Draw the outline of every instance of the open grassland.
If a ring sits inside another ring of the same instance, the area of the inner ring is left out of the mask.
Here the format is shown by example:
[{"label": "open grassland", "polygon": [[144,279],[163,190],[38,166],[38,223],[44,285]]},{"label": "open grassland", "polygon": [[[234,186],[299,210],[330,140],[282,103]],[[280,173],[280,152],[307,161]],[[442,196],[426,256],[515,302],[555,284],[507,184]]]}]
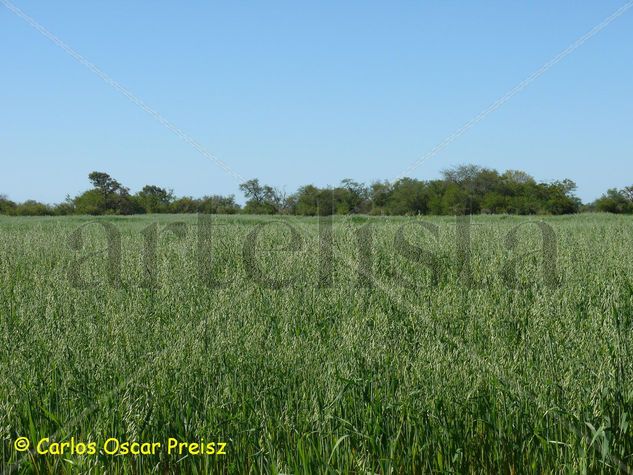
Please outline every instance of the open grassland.
[{"label": "open grassland", "polygon": [[[331,228],[316,218],[214,217],[211,229],[192,216],[165,215],[123,218],[0,218],[0,428],[3,469],[15,473],[47,472],[142,473],[149,471],[193,473],[350,473],[614,473],[633,465],[633,219],[596,214],[542,219],[550,227],[520,226],[512,240],[514,226],[540,217],[473,217],[470,228],[452,218],[334,218]],[[14,440],[22,435],[30,440],[95,441],[98,447],[111,436],[123,441],[226,441],[226,455],[169,454],[164,450],[149,456],[81,455],[47,456],[14,450]],[[116,234],[95,223],[111,222],[120,235],[120,266]],[[553,237],[542,250],[542,231],[553,231]]]}]

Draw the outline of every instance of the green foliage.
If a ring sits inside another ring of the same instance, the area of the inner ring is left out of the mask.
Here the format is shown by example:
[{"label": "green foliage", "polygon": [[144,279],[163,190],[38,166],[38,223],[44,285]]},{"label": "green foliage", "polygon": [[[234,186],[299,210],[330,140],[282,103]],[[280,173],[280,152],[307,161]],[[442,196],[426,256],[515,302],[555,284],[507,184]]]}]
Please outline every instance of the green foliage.
[{"label": "green foliage", "polygon": [[75,214],[76,210],[75,209],[75,203],[73,199],[67,194],[66,200],[58,204],[53,207],[53,213],[57,216],[63,216],[68,215]]},{"label": "green foliage", "polygon": [[384,207],[388,214],[400,215],[425,214],[429,211],[429,192],[425,183],[411,178],[402,178],[392,185],[387,195]]},{"label": "green foliage", "polygon": [[13,215],[15,214],[15,210],[17,206],[14,202],[10,200],[4,195],[0,195],[0,214],[9,215]]},{"label": "green foliage", "polygon": [[149,185],[145,185],[142,190],[135,195],[136,201],[143,210],[147,213],[165,213],[171,211],[170,206],[175,199],[172,191],[157,186]]},{"label": "green foliage", "polygon": [[50,215],[54,214],[52,209],[47,205],[33,200],[29,200],[24,202],[17,205],[14,210],[14,214],[18,216],[43,216]]},{"label": "green foliage", "polygon": [[234,214],[238,212],[240,208],[235,202],[233,195],[227,196],[213,195],[204,197],[198,202],[197,212],[208,214]]},{"label": "green foliage", "polygon": [[[436,215],[494,213],[523,214],[566,214],[578,212],[581,202],[573,196],[574,184],[569,181],[551,184],[538,184],[524,172],[510,171],[500,176],[496,171],[472,166],[465,166],[444,171],[444,180],[422,181],[410,178],[403,178],[393,183],[377,182],[357,196],[363,197],[355,202],[359,204],[350,209],[342,195],[346,188],[337,188],[333,190],[336,212],[345,213],[360,209],[372,214],[409,215],[427,214]],[[313,186],[301,188],[296,195],[296,214],[314,215],[314,201],[320,190]]]},{"label": "green foliage", "polygon": [[[259,215],[286,214],[313,216],[320,214],[417,215],[489,214],[550,215],[574,214],[583,209],[620,213],[633,213],[633,187],[611,191],[586,208],[575,195],[576,183],[567,179],[550,183],[539,183],[524,171],[510,170],[503,173],[473,165],[463,165],[443,171],[442,179],[428,181],[405,177],[392,182],[375,182],[368,186],[348,178],[335,187],[302,186],[293,194],[287,195],[277,188],[261,184],[257,178],[241,183],[240,188],[247,200],[242,209],[233,196],[208,195],[201,198],[186,197],[176,198],[172,191],[153,185],[147,185],[133,196],[127,188],[105,172],[93,172],[88,176],[94,188],[51,208],[46,212],[58,215],[75,214],[106,215],[110,214],[177,213],[235,214],[240,212]],[[31,203],[26,206],[17,205],[6,198],[0,198],[0,214],[43,213],[46,205],[36,206]]]},{"label": "green foliage", "polygon": [[[318,219],[314,218],[219,216],[213,240],[213,268],[209,270],[222,286],[211,288],[196,278],[196,219],[190,216],[23,218],[0,218],[0,308],[3,316],[0,326],[0,434],[3,446],[3,473],[232,473],[529,474],[617,473],[633,461],[633,260],[629,217],[585,214],[571,217],[542,217],[557,233],[559,286],[552,288],[544,284],[539,253],[542,241],[536,225],[519,226],[519,247],[510,253],[503,244],[510,231],[529,220],[518,217],[475,216],[470,266],[474,278],[471,286],[464,284],[453,219],[432,217],[421,221],[438,227],[435,240],[415,217],[333,217],[332,233],[336,259],[330,287],[320,286]],[[17,453],[12,446],[17,436],[101,442],[110,437],[131,441],[199,440],[228,442],[226,456],[127,456],[46,456]],[[86,222],[114,222],[122,233],[121,278],[117,286],[109,285],[103,227],[93,224],[82,227],[83,245],[79,251],[68,246],[68,236]],[[265,277],[292,280],[289,286],[276,290],[249,278],[242,258],[246,237],[258,230],[257,264]],[[184,221],[190,231],[180,236],[160,234],[153,272],[142,258],[147,229],[158,220],[162,226]],[[373,287],[359,282],[358,235],[364,229],[374,229],[371,245]],[[405,241],[438,257],[431,266],[397,254],[392,244],[403,225]],[[72,262],[79,262],[82,278],[93,285],[83,291],[70,285],[67,275]],[[301,232],[302,246],[288,249],[291,234],[282,221]],[[156,274],[156,288],[144,285],[148,270]]]},{"label": "green foliage", "polygon": [[[32,201],[28,201],[17,205],[0,194],[0,214],[11,215],[68,215],[72,214],[85,215],[127,215],[151,213],[195,213],[234,214],[241,211],[233,196],[225,196],[213,195],[197,199],[190,197],[175,198],[172,191],[153,185],[146,185],[136,195],[130,195],[129,190],[107,174],[102,172],[93,172],[89,174],[90,183],[95,187],[80,194],[74,198],[67,197],[66,201],[52,207]],[[275,207],[269,214],[277,212],[280,207]],[[270,194],[269,187],[265,187],[265,192]]]},{"label": "green foliage", "polygon": [[628,187],[622,190],[614,189],[609,189],[606,194],[597,199],[592,205],[597,211],[621,214],[633,214],[633,187]]},{"label": "green foliage", "polygon": [[106,201],[102,193],[97,189],[92,189],[81,194],[74,199],[74,209],[77,214],[96,215],[104,214],[106,211]]},{"label": "green foliage", "polygon": [[508,213],[510,209],[510,197],[502,195],[500,192],[490,191],[485,194],[482,199],[481,204],[481,209],[483,213],[490,214],[497,214]]},{"label": "green foliage", "polygon": [[129,194],[129,190],[107,174],[102,172],[93,172],[89,174],[89,179],[95,188],[80,195],[75,199],[74,207],[77,213],[97,215],[104,214],[119,214],[126,215],[142,213],[144,211],[141,205]]},{"label": "green foliage", "polygon": [[296,204],[292,211],[300,215],[315,215],[318,198],[324,190],[328,190],[332,195],[334,213],[340,214],[357,213],[397,215],[439,215],[491,213],[524,214],[570,214],[578,212],[581,204],[579,199],[574,196],[575,184],[569,180],[547,184],[537,184],[532,177],[521,171],[508,171],[501,175],[496,171],[469,165],[443,171],[443,180],[423,181],[411,178],[402,178],[394,182],[375,182],[369,187],[345,179],[339,187],[331,189],[320,189],[312,185],[300,188],[292,198]]},{"label": "green foliage", "polygon": [[[323,192],[313,185],[307,185],[300,188],[294,196],[293,206],[292,210],[294,214],[309,216],[314,216],[318,214],[319,203],[324,201],[322,194]],[[331,200],[328,200],[329,207],[331,208]]]},{"label": "green foliage", "polygon": [[198,200],[192,197],[187,196],[175,199],[171,205],[171,212],[179,214],[186,213],[197,213],[199,209],[200,204]]},{"label": "green foliage", "polygon": [[371,203],[369,200],[369,190],[364,184],[356,182],[351,179],[345,179],[341,181],[340,186],[334,189],[334,198],[337,203],[339,203],[337,207],[337,214],[362,213],[366,213],[370,211],[371,207]]},{"label": "green foliage", "polygon": [[258,179],[252,179],[240,184],[240,189],[244,194],[247,199],[247,201],[243,211],[248,214],[276,214],[282,212],[285,208],[285,197],[280,191],[268,185],[261,185]]}]

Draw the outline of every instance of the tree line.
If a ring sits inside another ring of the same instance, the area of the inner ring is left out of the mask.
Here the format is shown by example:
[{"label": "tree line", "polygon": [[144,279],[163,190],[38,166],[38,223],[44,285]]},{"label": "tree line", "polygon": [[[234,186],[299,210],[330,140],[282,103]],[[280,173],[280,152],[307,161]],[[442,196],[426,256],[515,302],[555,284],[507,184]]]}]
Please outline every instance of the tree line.
[{"label": "tree line", "polygon": [[552,215],[571,214],[583,211],[601,211],[615,213],[633,213],[633,186],[622,189],[611,189],[593,203],[583,204],[575,194],[576,184],[568,179],[546,183],[537,181],[524,171],[510,170],[501,173],[495,170],[472,165],[463,165],[443,171],[441,179],[427,180],[404,178],[393,181],[377,181],[368,185],[346,178],[336,187],[301,186],[295,193],[289,194],[269,185],[261,184],[257,178],[241,183],[240,188],[246,199],[244,206],[240,206],[233,196],[210,195],[196,198],[190,196],[176,197],[172,191],[155,185],[147,185],[135,194],[107,173],[94,171],[88,175],[92,188],[59,204],[49,205],[32,200],[16,203],[0,194],[0,214],[19,216],[65,215],[127,215],[151,213],[268,214],[318,215],[323,214],[417,215],[486,214],[543,214]]}]

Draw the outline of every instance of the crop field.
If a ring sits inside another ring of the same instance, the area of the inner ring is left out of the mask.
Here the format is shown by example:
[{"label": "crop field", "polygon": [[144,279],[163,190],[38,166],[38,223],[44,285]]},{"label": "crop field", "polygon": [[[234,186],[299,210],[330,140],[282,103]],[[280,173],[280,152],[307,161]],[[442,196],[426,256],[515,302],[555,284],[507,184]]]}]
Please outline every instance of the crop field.
[{"label": "crop field", "polygon": [[[0,218],[0,428],[3,472],[11,473],[423,473],[619,473],[633,463],[633,219],[620,216],[589,214],[559,217],[303,217],[152,215],[137,217]],[[125,442],[160,443],[154,454],[126,455]],[[16,451],[13,444],[22,436],[30,442],[28,450]],[[78,453],[92,441],[97,454]]]}]

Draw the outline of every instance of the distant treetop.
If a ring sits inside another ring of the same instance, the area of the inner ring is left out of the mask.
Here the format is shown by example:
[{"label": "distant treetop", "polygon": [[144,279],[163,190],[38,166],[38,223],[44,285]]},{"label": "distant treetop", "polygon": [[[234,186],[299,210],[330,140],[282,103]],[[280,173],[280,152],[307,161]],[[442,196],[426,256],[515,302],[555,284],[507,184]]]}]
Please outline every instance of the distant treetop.
[{"label": "distant treetop", "polygon": [[622,189],[611,189],[593,203],[585,205],[575,196],[576,184],[571,180],[565,179],[548,183],[538,182],[526,172],[519,170],[509,170],[502,173],[475,165],[462,165],[442,171],[442,179],[422,180],[405,177],[392,182],[376,181],[367,185],[345,177],[338,186],[320,187],[309,184],[300,187],[296,192],[289,195],[277,188],[260,182],[256,177],[241,184],[240,189],[247,200],[242,208],[232,196],[209,195],[199,198],[188,196],[177,198],[172,191],[155,185],[146,185],[137,193],[131,194],[128,188],[105,172],[93,171],[87,176],[93,187],[73,198],[68,196],[65,202],[51,206],[31,200],[17,204],[0,194],[0,215],[60,215],[75,214],[104,215],[113,214],[124,215],[150,213],[271,214],[315,215],[332,214],[415,215],[486,214],[570,214],[582,211],[602,211],[614,213],[633,213],[633,186]]}]

